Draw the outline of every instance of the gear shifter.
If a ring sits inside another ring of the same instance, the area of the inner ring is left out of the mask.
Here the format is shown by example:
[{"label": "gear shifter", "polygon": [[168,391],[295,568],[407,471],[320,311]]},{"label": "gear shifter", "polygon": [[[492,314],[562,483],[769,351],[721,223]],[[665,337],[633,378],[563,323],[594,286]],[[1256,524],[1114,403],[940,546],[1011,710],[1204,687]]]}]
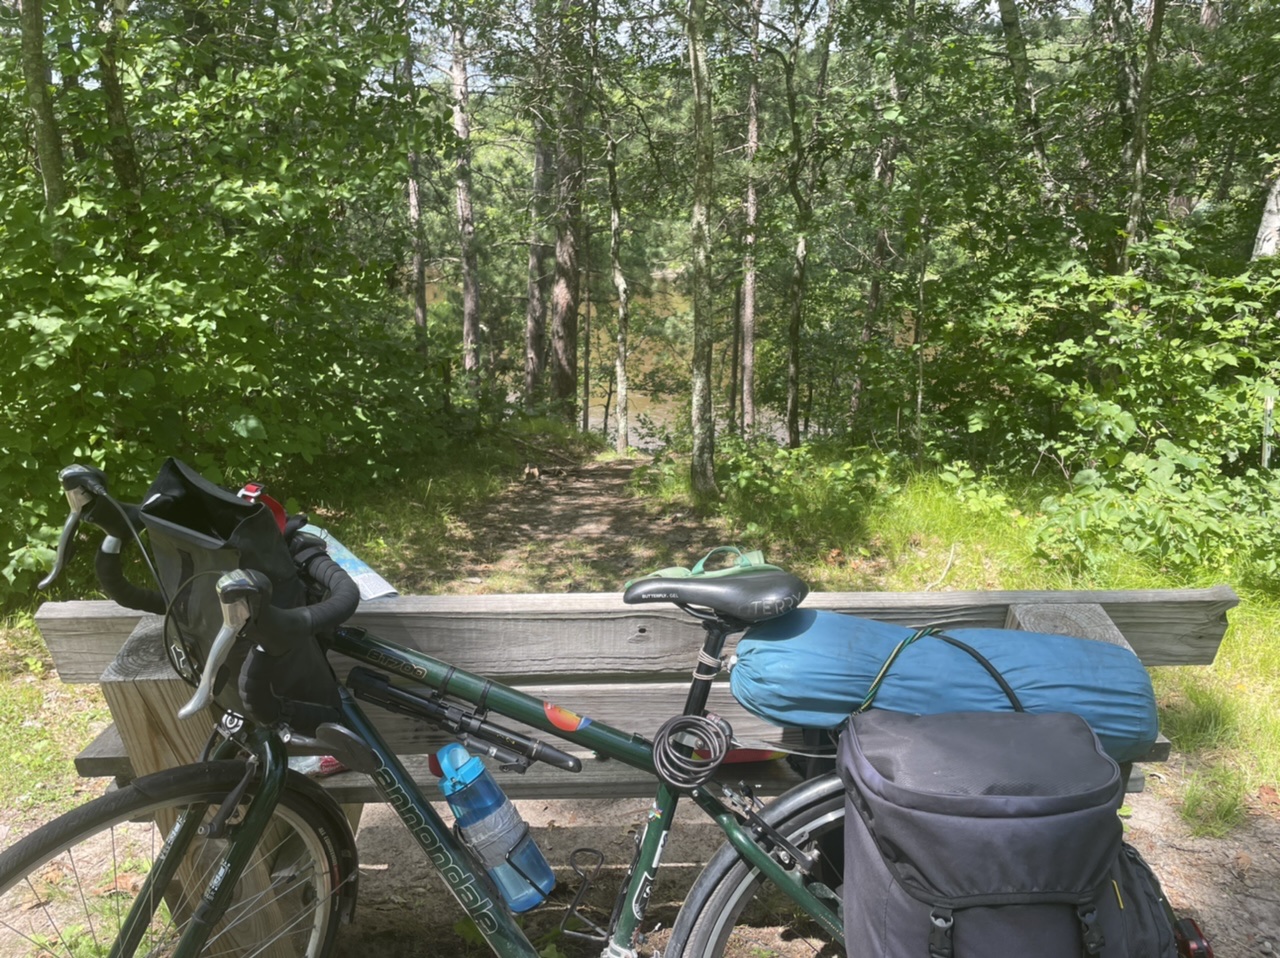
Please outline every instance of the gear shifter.
[{"label": "gear shifter", "polygon": [[222,608],[223,624],[213,641],[204,666],[199,684],[193,696],[178,712],[179,718],[186,719],[197,714],[212,701],[214,683],[242,629],[256,618],[260,607],[271,600],[272,587],[269,579],[261,571],[237,569],[222,575],[215,586]]}]

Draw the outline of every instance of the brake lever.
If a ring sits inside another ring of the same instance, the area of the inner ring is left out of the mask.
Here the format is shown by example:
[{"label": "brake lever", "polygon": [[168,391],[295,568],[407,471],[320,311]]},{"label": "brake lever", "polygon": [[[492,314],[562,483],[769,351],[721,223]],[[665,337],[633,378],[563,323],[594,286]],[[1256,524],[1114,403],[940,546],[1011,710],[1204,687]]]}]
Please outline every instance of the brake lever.
[{"label": "brake lever", "polygon": [[59,475],[70,509],[59,539],[54,565],[49,575],[40,581],[37,587],[42,590],[47,589],[64,570],[68,562],[75,536],[84,515],[92,510],[98,496],[107,494],[107,481],[105,475],[95,468],[74,464],[60,471]]},{"label": "brake lever", "polygon": [[192,697],[178,712],[179,718],[186,719],[198,714],[213,700],[214,684],[238,636],[245,626],[255,619],[262,603],[270,601],[272,592],[270,580],[263,574],[254,570],[237,570],[226,573],[220,577],[215,587],[222,608],[223,624],[214,639],[203,667],[200,681]]}]

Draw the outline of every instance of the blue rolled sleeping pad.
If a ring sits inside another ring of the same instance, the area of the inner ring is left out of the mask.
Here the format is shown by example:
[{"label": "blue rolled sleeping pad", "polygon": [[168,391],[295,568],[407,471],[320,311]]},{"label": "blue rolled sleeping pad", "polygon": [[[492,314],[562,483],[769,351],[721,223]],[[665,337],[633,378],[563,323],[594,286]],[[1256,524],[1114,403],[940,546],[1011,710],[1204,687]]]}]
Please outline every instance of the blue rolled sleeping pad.
[{"label": "blue rolled sleeping pad", "polygon": [[[835,612],[797,610],[750,628],[736,646],[737,661],[731,672],[731,689],[738,702],[757,716],[782,727],[829,729],[841,725],[862,702],[870,686],[897,645],[917,630]],[[1149,751],[1158,734],[1158,720],[1151,680],[1145,668],[1131,650],[1104,642],[1068,636],[995,629],[947,629],[945,634],[975,649],[1000,673],[1028,712],[1073,712],[1088,721],[1108,754],[1119,763],[1139,759]],[[872,703],[874,708],[917,714],[959,711],[1013,711],[1011,703],[987,670],[967,652],[932,636],[923,636],[905,647],[891,667]]]}]

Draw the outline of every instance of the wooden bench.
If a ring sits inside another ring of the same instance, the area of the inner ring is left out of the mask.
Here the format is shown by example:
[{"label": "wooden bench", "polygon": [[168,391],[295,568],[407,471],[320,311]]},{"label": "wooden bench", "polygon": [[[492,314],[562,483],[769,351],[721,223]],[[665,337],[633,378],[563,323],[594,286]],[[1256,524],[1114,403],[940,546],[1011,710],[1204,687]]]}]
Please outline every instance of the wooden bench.
[{"label": "wooden bench", "polygon": [[[624,606],[620,594],[409,596],[366,602],[352,622],[375,633],[519,687],[530,694],[616,726],[649,735],[680,710],[702,636],[700,625],[676,609]],[[1226,612],[1239,602],[1230,587],[1198,590],[1085,592],[813,593],[804,607],[849,613],[914,627],[1003,627],[1077,635],[1129,646],[1147,666],[1210,665],[1226,629]],[[46,603],[35,616],[63,682],[100,682],[115,723],[75,759],[83,776],[113,776],[119,781],[195,759],[213,724],[212,713],[181,722],[175,713],[191,691],[170,669],[163,653],[161,621],[103,601]],[[618,762],[588,760],[576,776],[536,765],[523,775],[503,775],[502,784],[512,798],[640,797],[652,794],[654,780]],[[426,754],[447,740],[417,723],[370,708],[369,713],[418,779],[427,779]],[[728,718],[740,738],[777,741],[782,733],[738,707],[724,680],[714,688],[708,708]],[[785,762],[767,762],[724,769],[727,778],[748,781],[764,794],[777,793],[800,780]],[[354,772],[320,780],[338,802],[355,803],[378,800],[368,778]],[[1167,759],[1170,744],[1162,739],[1143,761]],[[1129,781],[1131,790],[1142,787],[1140,774]],[[799,744],[798,734],[785,733],[783,740]],[[334,662],[341,675],[351,664]]]}]

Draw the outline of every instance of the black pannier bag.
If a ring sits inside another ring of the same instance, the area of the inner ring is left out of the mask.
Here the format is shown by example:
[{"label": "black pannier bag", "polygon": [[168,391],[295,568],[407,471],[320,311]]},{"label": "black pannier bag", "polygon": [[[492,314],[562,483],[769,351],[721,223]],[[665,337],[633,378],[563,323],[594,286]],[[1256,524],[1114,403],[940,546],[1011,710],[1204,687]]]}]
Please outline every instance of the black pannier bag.
[{"label": "black pannier bag", "polygon": [[[265,503],[240,497],[212,483],[180,461],[170,458],[164,463],[140,507],[158,573],[170,603],[165,624],[165,644],[173,666],[183,678],[195,685],[223,620],[215,585],[222,573],[237,569],[257,570],[272,581],[272,605],[286,610],[308,604],[308,592],[279,522]],[[337,681],[318,643],[306,640],[289,649],[273,672],[272,688],[278,697],[337,707]],[[213,687],[216,704],[226,710],[246,715],[236,682],[251,644],[242,637],[233,648]]]},{"label": "black pannier bag", "polygon": [[1136,851],[1123,842],[1118,810],[1124,796],[1120,772],[1083,719],[1068,713],[964,712],[923,716],[874,710],[852,716],[840,741],[838,769],[846,788],[844,919],[849,953],[864,958],[1082,958],[1172,958],[1177,954],[1170,914],[1154,877]]}]

